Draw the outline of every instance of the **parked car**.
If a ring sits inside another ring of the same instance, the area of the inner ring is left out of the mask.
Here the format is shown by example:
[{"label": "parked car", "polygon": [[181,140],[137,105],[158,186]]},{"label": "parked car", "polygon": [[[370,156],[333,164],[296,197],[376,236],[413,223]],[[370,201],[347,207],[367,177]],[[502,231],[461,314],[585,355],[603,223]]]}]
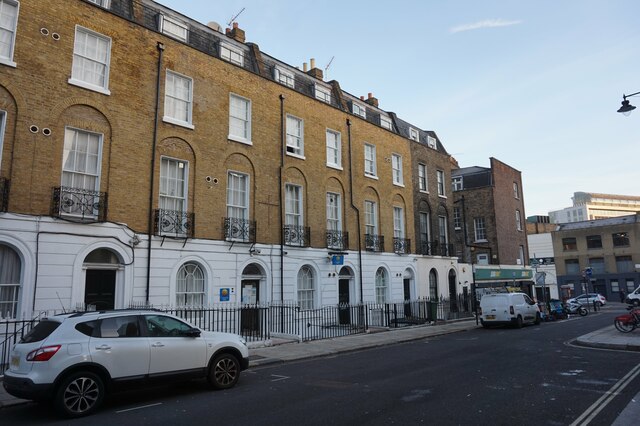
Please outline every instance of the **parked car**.
[{"label": "parked car", "polygon": [[640,306],[640,286],[626,296],[625,301],[627,303],[636,306]]},{"label": "parked car", "polygon": [[154,310],[117,310],[56,315],[42,320],[15,345],[11,354],[9,368],[5,373],[3,384],[7,392],[17,397],[38,401],[51,401],[60,413],[68,417],[80,417],[94,412],[101,404],[107,392],[132,384],[165,383],[169,380],[206,378],[214,389],[228,389],[238,382],[241,371],[248,368],[248,349],[243,338],[234,334],[204,331],[175,316]]},{"label": "parked car", "polygon": [[566,303],[578,303],[584,305],[592,305],[595,301],[598,306],[602,306],[606,304],[606,298],[602,295],[598,293],[586,293],[588,294],[583,294],[573,298],[567,299]]},{"label": "parked car", "polygon": [[540,324],[541,320],[541,315],[538,306],[529,296],[524,293],[494,293],[482,295],[480,302],[481,325],[486,328],[493,325],[514,325],[520,329],[524,323]]}]

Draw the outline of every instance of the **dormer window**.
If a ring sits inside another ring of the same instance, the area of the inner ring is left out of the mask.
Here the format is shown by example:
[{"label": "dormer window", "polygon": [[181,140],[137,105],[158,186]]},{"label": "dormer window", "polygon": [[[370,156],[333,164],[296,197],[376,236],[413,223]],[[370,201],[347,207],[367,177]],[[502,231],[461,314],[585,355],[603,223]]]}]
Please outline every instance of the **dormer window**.
[{"label": "dormer window", "polygon": [[322,101],[327,103],[331,103],[331,90],[323,86],[316,84],[315,85],[315,94],[316,98]]},{"label": "dormer window", "polygon": [[276,66],[274,69],[274,79],[279,83],[291,88],[295,88],[295,78],[293,73],[280,67]]},{"label": "dormer window", "polygon": [[380,123],[381,127],[382,127],[389,130],[393,130],[392,122],[390,118],[386,116],[382,115],[380,115]]},{"label": "dormer window", "polygon": [[158,17],[158,25],[159,31],[168,36],[187,43],[188,29],[187,25],[171,17],[160,14]]},{"label": "dormer window", "polygon": [[419,134],[418,130],[410,127],[409,130],[409,137],[410,139],[415,141],[419,141]]},{"label": "dormer window", "polygon": [[366,119],[366,108],[363,106],[354,102],[352,104],[352,113]]},{"label": "dormer window", "polygon": [[428,136],[427,139],[427,143],[429,147],[433,149],[437,149],[437,146],[436,139],[430,136]]},{"label": "dormer window", "polygon": [[220,43],[220,55],[221,59],[222,59],[240,66],[244,66],[244,53],[239,49],[230,45],[225,43]]}]

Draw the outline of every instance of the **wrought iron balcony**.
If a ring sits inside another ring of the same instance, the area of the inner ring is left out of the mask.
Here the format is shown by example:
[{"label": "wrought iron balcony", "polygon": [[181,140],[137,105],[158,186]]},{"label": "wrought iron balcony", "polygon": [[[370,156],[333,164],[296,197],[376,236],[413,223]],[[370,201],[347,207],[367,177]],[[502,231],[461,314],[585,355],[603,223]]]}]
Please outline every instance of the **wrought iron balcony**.
[{"label": "wrought iron balcony", "polygon": [[349,247],[349,239],[348,232],[336,231],[326,231],[326,238],[327,248],[339,250],[347,250]]},{"label": "wrought iron balcony", "polygon": [[411,251],[411,241],[410,239],[400,238],[394,237],[393,241],[394,253],[401,254],[409,254]]},{"label": "wrought iron balcony", "polygon": [[6,212],[8,209],[9,192],[10,186],[10,180],[5,178],[0,178],[0,212]]},{"label": "wrought iron balcony", "polygon": [[256,222],[254,221],[229,217],[225,217],[223,220],[224,239],[227,241],[234,241],[252,243],[256,243]]},{"label": "wrought iron balcony", "polygon": [[384,236],[371,234],[365,234],[365,248],[367,251],[382,252],[384,251]]},{"label": "wrought iron balcony", "polygon": [[194,238],[194,230],[195,214],[182,211],[160,209],[156,209],[154,216],[154,228],[157,236],[164,236],[190,238]]},{"label": "wrought iron balcony", "polygon": [[78,188],[64,187],[54,187],[53,191],[51,213],[52,217],[62,217],[74,219],[81,221],[97,221],[102,222],[106,220],[107,212],[107,193]]},{"label": "wrought iron balcony", "polygon": [[304,226],[284,225],[284,242],[286,245],[293,246],[308,247],[310,243],[310,228]]},{"label": "wrought iron balcony", "polygon": [[420,254],[424,255],[437,256],[445,256],[447,257],[456,255],[455,254],[454,244],[440,244],[438,240],[433,241],[422,241],[420,245],[421,249]]}]

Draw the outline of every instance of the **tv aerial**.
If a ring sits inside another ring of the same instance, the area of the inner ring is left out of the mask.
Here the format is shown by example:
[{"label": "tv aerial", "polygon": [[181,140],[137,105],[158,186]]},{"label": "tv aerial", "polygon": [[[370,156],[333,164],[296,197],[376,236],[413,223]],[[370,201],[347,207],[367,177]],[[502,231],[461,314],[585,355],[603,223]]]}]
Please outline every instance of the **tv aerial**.
[{"label": "tv aerial", "polygon": [[231,27],[233,23],[238,17],[245,9],[245,7],[243,7],[236,15],[232,16],[232,17],[227,24],[230,28]]}]

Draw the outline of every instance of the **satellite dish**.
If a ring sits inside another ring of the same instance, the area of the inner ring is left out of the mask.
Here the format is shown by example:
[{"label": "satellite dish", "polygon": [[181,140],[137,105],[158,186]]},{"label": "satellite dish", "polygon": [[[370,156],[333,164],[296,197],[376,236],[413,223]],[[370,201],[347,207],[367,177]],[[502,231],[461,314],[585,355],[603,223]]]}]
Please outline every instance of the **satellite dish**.
[{"label": "satellite dish", "polygon": [[208,23],[207,26],[215,31],[222,33],[223,32],[222,29],[221,25],[214,21],[212,21]]}]

